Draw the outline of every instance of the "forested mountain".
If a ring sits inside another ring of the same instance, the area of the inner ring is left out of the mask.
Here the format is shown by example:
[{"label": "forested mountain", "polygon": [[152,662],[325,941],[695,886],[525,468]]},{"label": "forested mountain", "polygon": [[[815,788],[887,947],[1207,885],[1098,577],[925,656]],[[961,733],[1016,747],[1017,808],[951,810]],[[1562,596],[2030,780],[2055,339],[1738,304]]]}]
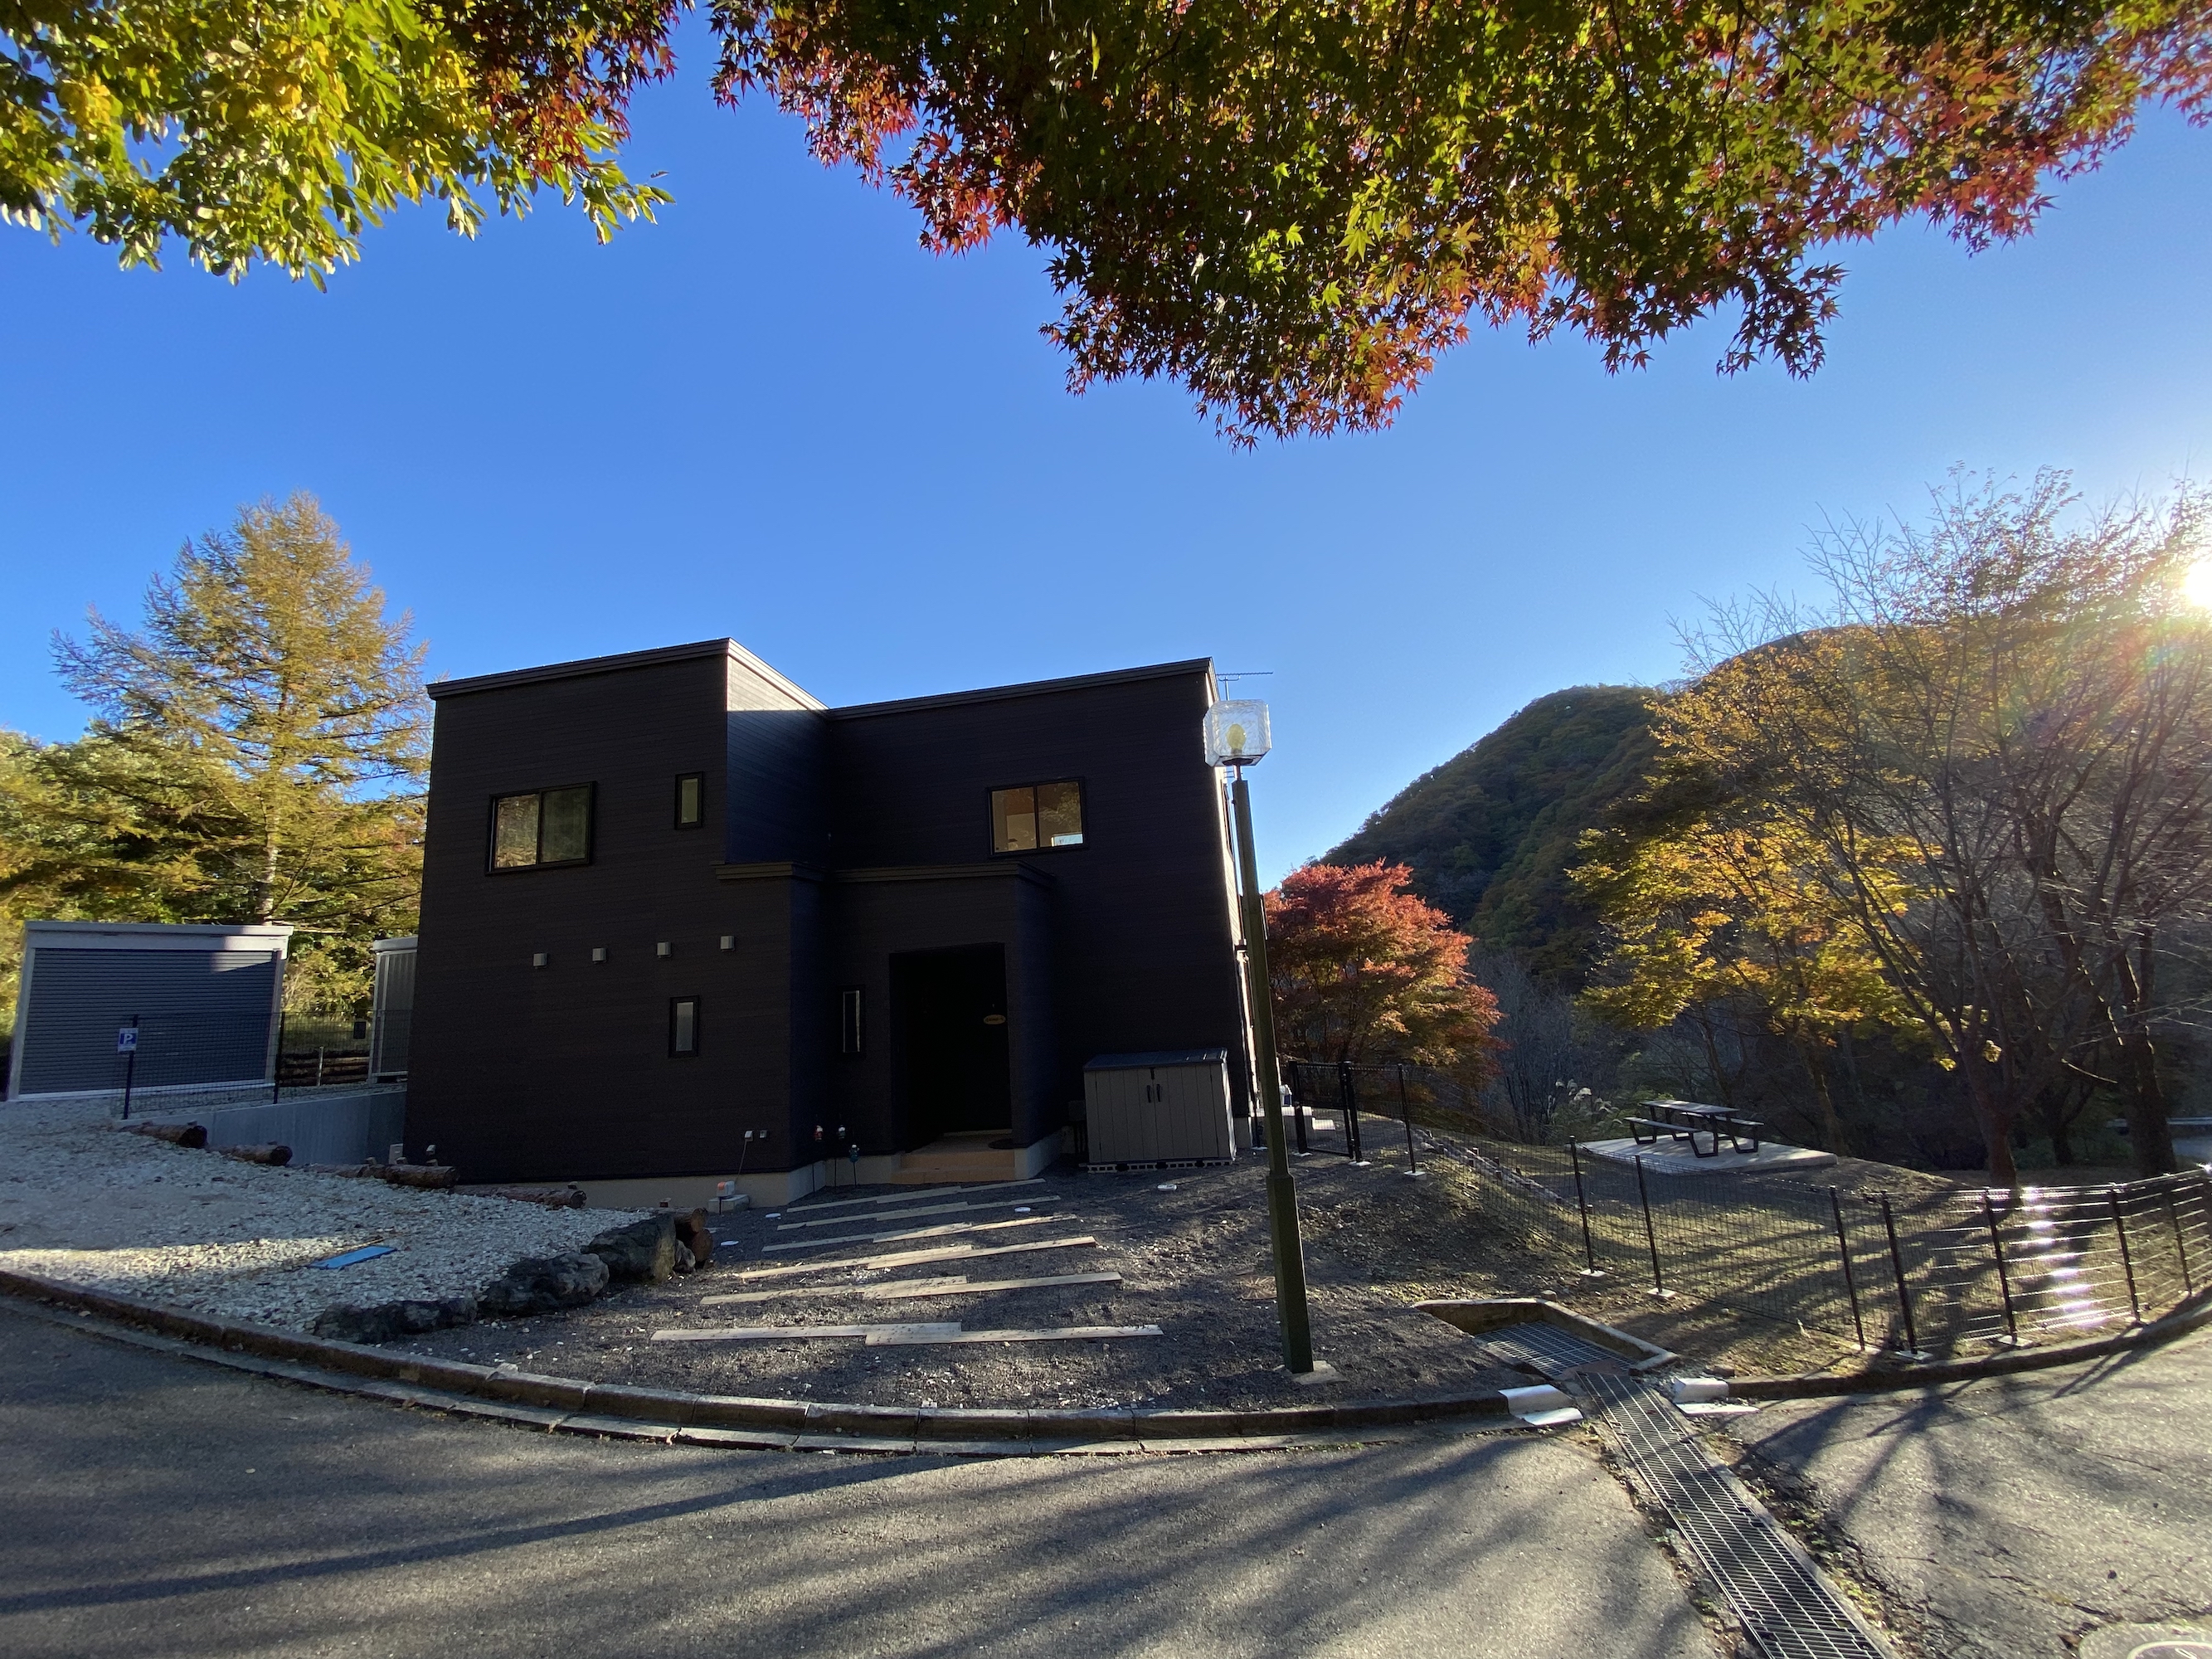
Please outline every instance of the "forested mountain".
[{"label": "forested mountain", "polygon": [[1564,873],[1578,860],[1577,841],[1640,789],[1655,749],[1650,729],[1654,692],[1640,687],[1583,685],[1540,697],[1453,759],[1416,779],[1322,860],[1334,865],[1389,860],[1412,867],[1417,892],[1489,947],[1515,950],[1539,977],[1569,990],[1579,988],[1598,948],[1597,920],[1574,894]]}]

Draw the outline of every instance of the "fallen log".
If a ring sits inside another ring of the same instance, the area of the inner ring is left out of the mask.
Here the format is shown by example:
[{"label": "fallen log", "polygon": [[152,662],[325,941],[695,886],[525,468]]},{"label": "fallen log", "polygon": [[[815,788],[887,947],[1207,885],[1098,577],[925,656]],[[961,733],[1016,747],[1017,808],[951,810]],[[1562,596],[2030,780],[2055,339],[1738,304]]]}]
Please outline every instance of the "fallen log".
[{"label": "fallen log", "polygon": [[318,1163],[302,1166],[307,1172],[357,1178],[370,1176],[382,1167],[371,1162],[343,1164]]},{"label": "fallen log", "polygon": [[293,1150],[284,1144],[265,1144],[234,1146],[218,1149],[222,1156],[239,1161],[258,1164],[280,1167],[289,1164]]},{"label": "fallen log", "polygon": [[574,1186],[561,1187],[512,1187],[489,1189],[480,1195],[521,1202],[537,1204],[553,1208],[582,1208],[586,1206],[586,1196],[581,1189]]},{"label": "fallen log", "polygon": [[415,1188],[439,1189],[451,1188],[458,1183],[458,1170],[454,1166],[438,1164],[410,1164],[395,1163],[375,1167],[374,1173],[387,1182]]},{"label": "fallen log", "polygon": [[208,1131],[199,1123],[171,1124],[134,1122],[119,1125],[125,1131],[189,1149],[205,1148]]}]

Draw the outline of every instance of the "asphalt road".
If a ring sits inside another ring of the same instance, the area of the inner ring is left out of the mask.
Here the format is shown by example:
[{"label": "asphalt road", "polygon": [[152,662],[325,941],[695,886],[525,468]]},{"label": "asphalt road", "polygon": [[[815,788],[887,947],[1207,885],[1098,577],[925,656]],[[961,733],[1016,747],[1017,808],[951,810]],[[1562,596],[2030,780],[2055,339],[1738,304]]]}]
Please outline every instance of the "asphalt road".
[{"label": "asphalt road", "polygon": [[1578,1442],[1518,1434],[1440,1437],[1355,1452],[989,1462],[725,1452],[577,1439],[426,1414],[277,1383],[109,1341],[0,1304],[0,1649],[8,1656],[436,1656],[438,1659],[677,1656],[1158,1655],[1529,1659],[1713,1659],[1713,1644],[1617,1485]]},{"label": "asphalt road", "polygon": [[2135,1641],[2095,1639],[2106,1626],[2212,1626],[2212,1331],[2167,1346],[2098,1364],[1903,1395],[1777,1406],[1730,1422],[1735,1438],[1810,1484],[1809,1498],[1844,1537],[1923,1651],[1948,1659],[2064,1659],[2076,1652],[2130,1651]]}]

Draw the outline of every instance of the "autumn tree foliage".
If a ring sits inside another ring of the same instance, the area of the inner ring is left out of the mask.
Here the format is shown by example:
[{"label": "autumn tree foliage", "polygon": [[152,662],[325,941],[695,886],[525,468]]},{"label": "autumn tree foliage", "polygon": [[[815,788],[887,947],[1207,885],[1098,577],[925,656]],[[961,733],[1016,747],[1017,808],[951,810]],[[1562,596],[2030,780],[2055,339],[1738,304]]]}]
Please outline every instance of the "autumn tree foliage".
[{"label": "autumn tree foliage", "polygon": [[[230,526],[188,543],[147,593],[143,625],[134,629],[93,613],[88,638],[56,640],[57,667],[94,715],[82,738],[48,744],[0,732],[0,916],[295,924],[287,999],[336,1011],[366,998],[371,939],[414,930],[429,723],[416,644],[312,496],[245,507]],[[0,997],[11,968],[0,961]]]},{"label": "autumn tree foliage", "polygon": [[1235,436],[1378,426],[1470,325],[1519,323],[1538,337],[1564,327],[1600,342],[1613,366],[1640,362],[1652,341],[1717,308],[1737,317],[1731,368],[1771,351],[1796,373],[1816,367],[1841,271],[1826,250],[1923,214],[1976,247],[2027,229],[2051,178],[2089,166],[2126,136],[2142,98],[2167,98],[2201,117],[2212,76],[2202,0],[2060,7],[2045,0],[1842,0],[1835,5],[1705,0],[1661,6],[1326,0],[979,0],[934,9],[884,0],[720,0],[724,95],[759,87],[806,118],[816,153],[889,183],[921,209],[929,246],[968,248],[1008,226],[1052,250],[1071,383],[1172,375]]},{"label": "autumn tree foliage", "polygon": [[[1674,329],[1719,310],[1736,319],[1728,368],[1771,354],[1798,374],[1817,367],[1842,271],[1829,250],[1911,216],[1935,219],[1973,248],[2027,231],[2052,179],[2089,167],[2128,137],[2141,102],[2161,99],[2202,119],[2212,89],[2212,15],[2203,0],[1841,0],[1815,8],[1772,0],[1539,7],[1501,0],[974,0],[921,8],[894,0],[709,0],[723,100],[762,92],[805,119],[814,153],[897,191],[920,210],[925,245],[955,252],[1012,229],[1048,252],[1073,386],[1133,376],[1177,379],[1233,438],[1383,425],[1442,352],[1481,325],[1583,333],[1626,366]],[[360,228],[401,201],[442,201],[457,230],[555,188],[606,232],[666,198],[617,166],[632,92],[671,70],[678,0],[0,0],[0,214],[52,230],[79,225],[143,262],[173,237],[200,263],[235,276],[256,258],[312,275],[355,254]]]},{"label": "autumn tree foliage", "polygon": [[1704,799],[1638,846],[1597,843],[1588,871],[1618,931],[1599,1000],[1618,1016],[1647,1025],[1720,994],[1745,994],[1806,1051],[1862,1022],[1899,1030],[1959,1080],[1997,1179],[2015,1179],[2011,1138],[2023,1120],[2064,1127],[2063,1103],[2099,1091],[2124,1113],[2138,1170],[2149,1176],[2174,1167],[2160,1048],[2202,1018],[2212,921],[2212,622],[2182,600],[2184,575],[2206,552],[2207,503],[2198,495],[2083,516],[2063,475],[2045,473],[2021,489],[1960,477],[1938,495],[1926,525],[1849,526],[1823,538],[1814,561],[1832,599],[1818,614],[1758,602],[1692,641],[1696,679],[1661,709],[1662,787],[1687,785]]},{"label": "autumn tree foliage", "polygon": [[402,203],[437,202],[454,230],[472,234],[488,210],[521,213],[541,188],[581,209],[601,239],[669,198],[659,187],[628,179],[617,161],[631,91],[674,67],[668,34],[683,6],[666,0],[0,0],[0,219],[54,234],[76,228],[118,249],[123,264],[155,264],[173,240],[197,264],[236,280],[257,260],[317,280],[357,254],[359,234]]},{"label": "autumn tree foliage", "polygon": [[1487,1081],[1497,1042],[1491,1034],[1499,1017],[1496,1000],[1467,969],[1470,938],[1453,929],[1449,917],[1408,891],[1412,872],[1404,866],[1379,862],[1352,866],[1308,864],[1266,896],[1269,961],[1279,1025],[1286,1053],[1316,1061],[1412,1062],[1452,1071],[1470,1088]]}]

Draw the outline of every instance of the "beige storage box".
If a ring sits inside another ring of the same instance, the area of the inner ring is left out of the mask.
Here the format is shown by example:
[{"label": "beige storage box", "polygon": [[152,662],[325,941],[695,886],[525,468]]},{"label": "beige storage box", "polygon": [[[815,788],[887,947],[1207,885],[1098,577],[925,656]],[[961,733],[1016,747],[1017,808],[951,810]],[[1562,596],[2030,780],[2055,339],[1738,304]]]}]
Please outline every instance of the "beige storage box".
[{"label": "beige storage box", "polygon": [[1100,1055],[1087,1062],[1085,1071],[1088,1150],[1085,1164],[1092,1169],[1227,1163],[1236,1158],[1225,1049],[1210,1049]]}]

